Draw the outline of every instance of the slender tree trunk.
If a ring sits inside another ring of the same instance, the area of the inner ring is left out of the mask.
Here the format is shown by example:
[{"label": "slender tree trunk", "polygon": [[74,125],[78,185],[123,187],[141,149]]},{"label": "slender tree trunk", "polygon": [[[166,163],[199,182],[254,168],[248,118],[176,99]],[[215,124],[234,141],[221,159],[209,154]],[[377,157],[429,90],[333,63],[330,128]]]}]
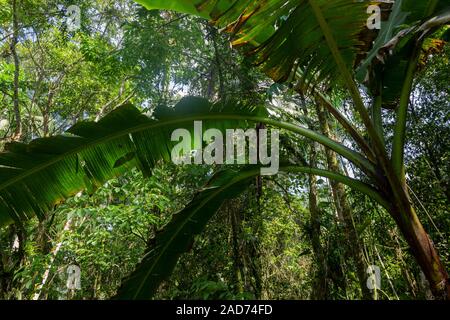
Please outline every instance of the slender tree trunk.
[{"label": "slender tree trunk", "polygon": [[228,209],[229,217],[231,221],[232,240],[233,258],[234,282],[238,293],[242,294],[244,292],[243,273],[243,265],[240,252],[239,238],[240,234],[240,230],[241,222],[240,217],[231,206],[231,204],[228,204]]},{"label": "slender tree trunk", "polygon": [[20,65],[19,60],[17,52],[17,47],[19,34],[18,11],[17,4],[17,0],[12,0],[13,26],[13,32],[11,44],[11,51],[14,61],[14,65],[13,102],[13,106],[15,121],[15,129],[14,136],[13,140],[21,140],[22,132],[22,125],[20,108],[19,101],[19,87]]},{"label": "slender tree trunk", "polygon": [[[343,226],[348,248],[348,255],[352,257],[356,267],[356,270],[362,293],[364,299],[373,299],[373,296],[366,283],[367,279],[367,265],[364,258],[364,252],[362,246],[361,240],[354,226],[353,219],[353,214],[348,202],[344,185],[334,180],[330,180],[333,197],[337,212],[338,217]],[[322,133],[329,138],[333,138],[328,120],[328,116],[320,101],[317,101],[316,108]],[[342,171],[335,153],[327,147],[325,150],[328,168],[330,171],[339,173]]]},{"label": "slender tree trunk", "polygon": [[[50,258],[50,260],[47,266],[43,275],[41,283],[38,286],[33,296],[33,300],[39,300],[39,298],[46,283],[47,283],[53,263],[58,253],[62,246],[63,242],[63,238],[60,241],[55,247]],[[72,219],[70,217],[66,222],[63,229],[62,238],[63,236],[64,238],[64,233],[70,229],[72,223]]]},{"label": "slender tree trunk", "polygon": [[15,225],[11,225],[4,231],[8,230],[8,233],[6,243],[1,243],[0,252],[0,299],[8,299],[11,292],[14,287],[14,278],[15,272],[21,267],[25,254],[25,245],[26,235],[23,228]]},{"label": "slender tree trunk", "polygon": [[222,59],[220,56],[220,54],[217,42],[218,38],[218,33],[216,29],[214,28],[210,28],[210,31],[214,48],[214,64],[217,69],[218,81],[219,79],[218,99],[220,100],[225,98],[225,89],[224,84],[222,67],[221,63]]},{"label": "slender tree trunk", "polygon": [[389,232],[389,233],[396,244],[395,250],[395,254],[397,259],[400,263],[402,268],[402,273],[404,278],[407,283],[410,292],[413,297],[416,298],[418,294],[418,290],[416,282],[412,274],[410,273],[408,264],[406,263],[404,259],[404,255],[398,235],[396,233],[396,229],[393,230]]},{"label": "slender tree trunk", "polygon": [[[328,298],[327,277],[327,262],[320,239],[321,232],[320,231],[320,211],[318,207],[318,202],[317,181],[316,176],[309,174],[309,207],[310,215],[311,239],[313,251],[317,265],[317,273],[315,278],[315,282],[312,293],[312,298],[318,300],[324,300]],[[310,166],[315,167],[317,154],[316,145],[313,141],[311,144],[310,159]]]},{"label": "slender tree trunk", "polygon": [[434,174],[441,188],[447,199],[447,202],[450,202],[450,184],[448,180],[444,178],[441,172],[439,163],[437,160],[437,158],[432,150],[432,149],[427,141],[424,142],[425,147],[423,148],[428,158],[431,163],[430,168],[431,170]]},{"label": "slender tree trunk", "polygon": [[49,120],[49,115],[46,110],[43,115],[43,126],[42,135],[43,137],[47,137],[49,133],[49,124],[50,118]]}]

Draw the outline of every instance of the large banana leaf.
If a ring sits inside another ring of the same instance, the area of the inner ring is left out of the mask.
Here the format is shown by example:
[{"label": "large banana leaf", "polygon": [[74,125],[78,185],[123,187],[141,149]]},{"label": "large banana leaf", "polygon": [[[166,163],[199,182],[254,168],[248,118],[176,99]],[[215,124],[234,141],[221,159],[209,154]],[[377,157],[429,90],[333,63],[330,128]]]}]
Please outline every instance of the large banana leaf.
[{"label": "large banana leaf", "polygon": [[220,104],[213,105],[204,99],[196,98],[185,98],[173,108],[158,106],[152,118],[145,116],[136,108],[130,105],[125,105],[112,112],[98,122],[81,122],[69,129],[67,134],[35,140],[28,144],[22,143],[13,143],[6,145],[4,152],[0,153],[0,226],[16,221],[27,220],[35,215],[41,217],[60,201],[85,189],[92,190],[112,178],[137,165],[147,174],[158,160],[163,159],[169,161],[172,147],[176,142],[171,142],[171,132],[177,128],[184,128],[193,131],[193,121],[205,119],[204,130],[208,125],[219,129],[247,127],[246,117],[266,117],[265,109],[247,107],[234,104],[225,107]]},{"label": "large banana leaf", "polygon": [[328,24],[347,69],[353,69],[359,49],[361,44],[357,36],[366,29],[366,23],[368,16],[366,12],[367,3],[350,0],[268,0],[264,1],[242,0],[136,0],[149,9],[169,9],[198,15],[206,18],[233,36],[233,46],[243,46],[244,52],[274,80],[279,83],[288,80],[296,66],[302,69],[306,78],[315,82],[323,80],[334,80],[339,79],[340,75],[331,51],[325,39],[325,35],[318,22],[317,12],[311,4],[314,4]]},{"label": "large banana leaf", "polygon": [[248,185],[250,181],[249,179],[258,173],[254,170],[239,173],[233,170],[226,170],[216,175],[203,190],[198,193],[188,206],[178,213],[174,215],[173,220],[153,239],[151,248],[136,268],[129,277],[125,279],[117,294],[117,298],[122,299],[148,299],[152,297],[158,288],[161,282],[171,274],[181,254],[187,251],[191,244],[195,235],[200,233],[205,227],[210,218],[215,214],[225,200],[233,197],[241,193]]},{"label": "large banana leaf", "polygon": [[137,166],[146,174],[150,174],[152,168],[157,161],[162,160],[171,161],[171,149],[177,142],[171,142],[171,133],[178,128],[184,128],[193,132],[194,121],[199,120],[203,121],[203,130],[214,128],[221,130],[229,128],[247,128],[250,122],[262,122],[292,131],[321,143],[342,155],[367,172],[374,172],[373,165],[358,153],[330,139],[305,128],[288,123],[279,122],[268,117],[266,109],[261,107],[256,108],[233,103],[225,104],[220,103],[212,104],[205,99],[191,97],[182,99],[174,108],[164,107],[157,107],[152,118],[144,115],[137,109],[129,104],[120,107],[106,116],[98,122],[82,122],[69,129],[67,134],[35,140],[28,144],[14,143],[7,145],[4,152],[0,153],[0,226],[16,221],[27,220],[35,215],[41,217],[60,201],[85,189],[92,190],[113,177],[119,175],[131,167]]},{"label": "large banana leaf", "polygon": [[[191,246],[195,236],[203,230],[211,218],[218,210],[225,200],[240,194],[249,184],[255,176],[259,175],[259,168],[252,167],[245,168],[239,171],[235,170],[225,170],[215,175],[204,189],[198,193],[186,207],[173,217],[172,221],[161,231],[154,238],[145,256],[135,269],[123,282],[117,293],[116,299],[148,299],[152,298],[162,281],[169,277],[179,258]],[[284,166],[279,169],[285,172],[314,174],[334,179],[350,186],[357,188],[384,206],[389,206],[373,188],[363,183],[341,175],[323,170],[306,167]]]}]

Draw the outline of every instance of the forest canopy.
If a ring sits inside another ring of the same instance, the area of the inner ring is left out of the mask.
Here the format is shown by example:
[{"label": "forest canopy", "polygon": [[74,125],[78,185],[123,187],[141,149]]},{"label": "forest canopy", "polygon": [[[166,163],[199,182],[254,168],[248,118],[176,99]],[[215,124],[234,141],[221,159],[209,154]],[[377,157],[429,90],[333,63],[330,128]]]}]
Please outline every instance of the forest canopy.
[{"label": "forest canopy", "polygon": [[444,0],[355,1],[351,0],[280,0],[258,1],[218,0],[0,0],[0,299],[23,300],[68,299],[98,300],[111,299],[221,299],[404,300],[449,298],[450,164],[450,67],[450,5]]}]

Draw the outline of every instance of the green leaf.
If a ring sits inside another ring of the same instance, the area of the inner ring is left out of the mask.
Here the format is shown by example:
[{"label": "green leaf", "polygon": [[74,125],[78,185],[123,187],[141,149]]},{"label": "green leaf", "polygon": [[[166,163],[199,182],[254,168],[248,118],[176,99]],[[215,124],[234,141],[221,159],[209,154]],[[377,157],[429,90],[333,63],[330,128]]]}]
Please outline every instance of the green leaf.
[{"label": "green leaf", "polygon": [[405,20],[405,24],[411,25],[425,20],[432,16],[436,15],[440,12],[444,10],[448,10],[450,5],[448,0],[423,0],[419,1],[413,0],[402,0],[402,11],[406,13],[407,17]]},{"label": "green leaf", "polygon": [[172,220],[155,238],[149,251],[145,256],[132,274],[124,281],[117,294],[117,298],[122,299],[148,299],[152,297],[158,288],[161,282],[171,274],[181,254],[187,251],[193,242],[194,236],[202,232],[210,218],[215,214],[225,200],[234,197],[243,191],[251,182],[250,178],[255,176],[259,172],[254,170],[238,172],[233,170],[227,170],[215,175],[206,187],[196,195],[189,205],[174,216]]},{"label": "green leaf", "polygon": [[[232,170],[225,170],[215,175],[204,189],[198,193],[186,207],[174,216],[171,222],[161,231],[157,234],[149,248],[148,252],[136,268],[123,282],[115,298],[128,300],[137,299],[141,300],[152,298],[162,282],[169,277],[180,256],[191,247],[195,235],[200,234],[211,218],[218,210],[226,199],[233,198],[242,192],[260,172],[258,167],[247,167],[240,171]],[[284,172],[313,174],[337,180],[356,189],[369,196],[384,206],[389,206],[377,191],[370,186],[356,180],[329,171],[307,167],[287,166],[279,169]]]},{"label": "green leaf", "polygon": [[137,166],[148,176],[156,163],[161,160],[170,161],[172,147],[179,142],[171,142],[171,134],[175,129],[184,128],[193,133],[194,121],[203,121],[203,130],[214,128],[221,130],[239,128],[247,128],[249,124],[259,122],[292,131],[321,143],[347,158],[368,173],[374,172],[373,165],[360,154],[324,136],[305,128],[288,123],[280,122],[269,118],[265,109],[236,104],[211,103],[201,98],[190,97],[182,99],[174,108],[161,106],[156,109],[151,119],[131,105],[125,105],[113,111],[98,122],[81,122],[72,127],[67,134],[48,138],[37,139],[28,144],[18,143],[8,144],[0,156],[0,224],[4,225],[16,221],[29,219],[36,215],[40,218],[55,205],[84,189],[91,191],[104,184],[107,180],[120,175],[131,168]]},{"label": "green leaf", "polygon": [[381,21],[381,28],[379,33],[370,52],[368,53],[367,57],[362,64],[358,67],[356,76],[359,81],[362,82],[368,77],[369,68],[380,49],[392,39],[398,29],[405,21],[409,13],[402,11],[402,4],[403,0],[397,0],[393,5],[388,21]]},{"label": "green leaf", "polygon": [[368,85],[374,95],[380,95],[379,88],[382,88],[383,107],[390,109],[396,107],[406,76],[410,58],[415,46],[417,46],[416,39],[422,35],[423,30],[420,29],[420,25],[427,20],[443,12],[447,12],[450,8],[448,1],[442,0],[426,0],[422,1],[408,0],[399,0],[394,3],[391,13],[387,22],[383,22],[381,29],[372,49],[357,71],[357,77],[360,82],[370,79],[372,81]]},{"label": "green leaf", "polygon": [[156,9],[172,10],[184,13],[200,16],[205,18],[209,18],[208,14],[202,11],[197,10],[195,5],[193,1],[179,1],[157,0],[134,0],[145,7],[149,10]]},{"label": "green leaf", "polygon": [[[333,81],[340,78],[340,73],[335,63],[331,52],[324,39],[324,34],[320,28],[310,1],[304,0],[270,0],[266,1],[232,0],[183,0],[169,1],[139,0],[138,2],[150,9],[170,9],[207,17],[210,21],[233,37],[232,44],[237,47],[242,47],[245,55],[248,57],[276,82],[286,82],[297,65],[302,69],[308,82],[317,83],[321,81]],[[320,9],[329,25],[347,68],[352,70],[361,44],[357,36],[366,28],[366,21],[368,17],[366,13],[367,4],[351,0],[315,0],[314,2]]]},{"label": "green leaf", "polygon": [[[238,104],[227,106],[227,111],[221,110],[226,106],[219,104],[213,105],[203,99],[191,97],[184,99],[173,108],[165,107],[156,108],[155,119],[145,116],[136,108],[130,105],[121,106],[97,122],[81,122],[70,128],[66,134],[48,138],[37,139],[28,144],[20,143],[12,143],[5,146],[5,151],[0,154],[0,226],[15,221],[29,219],[36,215],[40,218],[55,205],[84,189],[92,190],[102,185],[108,180],[121,174],[133,167],[139,166],[145,174],[149,174],[155,163],[160,160],[170,161],[170,151],[175,143],[171,141],[171,133],[176,129],[182,127],[193,131],[193,120],[202,120],[202,116],[206,116],[207,123],[219,129],[223,128],[246,127],[245,117],[258,116],[264,117],[266,113],[263,109],[246,107]],[[237,111],[229,120],[227,114]]]}]

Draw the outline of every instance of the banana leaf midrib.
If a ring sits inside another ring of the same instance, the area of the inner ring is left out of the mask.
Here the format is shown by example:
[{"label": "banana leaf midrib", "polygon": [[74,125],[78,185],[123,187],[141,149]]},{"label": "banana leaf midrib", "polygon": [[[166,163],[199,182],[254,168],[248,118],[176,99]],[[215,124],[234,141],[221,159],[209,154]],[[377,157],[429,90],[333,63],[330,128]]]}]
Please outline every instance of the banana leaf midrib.
[{"label": "banana leaf midrib", "polygon": [[[56,156],[50,160],[45,162],[41,165],[36,166],[31,169],[25,171],[25,173],[10,179],[5,183],[0,183],[0,190],[4,189],[9,186],[20,180],[56,163],[61,160],[71,155],[77,154],[83,150],[101,143],[105,143],[124,136],[142,131],[150,128],[155,129],[162,126],[167,126],[172,124],[205,119],[207,118],[214,119],[218,118],[225,119],[224,117],[213,117],[212,115],[204,116],[198,115],[200,116],[194,116],[187,118],[170,120],[170,121],[163,120],[160,122],[147,123],[123,130],[118,131],[104,137],[92,140],[81,146]],[[76,137],[85,138],[76,135],[72,137]],[[16,168],[14,169],[24,170],[20,168]],[[242,116],[240,118],[242,121]]]}]

